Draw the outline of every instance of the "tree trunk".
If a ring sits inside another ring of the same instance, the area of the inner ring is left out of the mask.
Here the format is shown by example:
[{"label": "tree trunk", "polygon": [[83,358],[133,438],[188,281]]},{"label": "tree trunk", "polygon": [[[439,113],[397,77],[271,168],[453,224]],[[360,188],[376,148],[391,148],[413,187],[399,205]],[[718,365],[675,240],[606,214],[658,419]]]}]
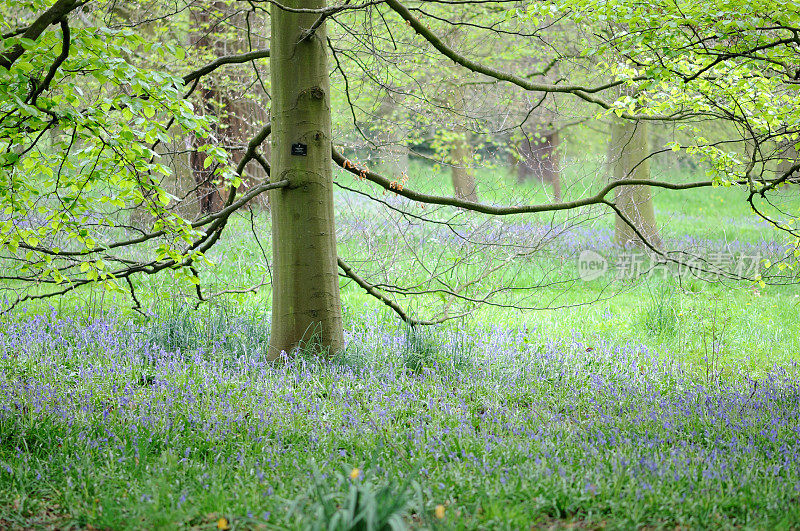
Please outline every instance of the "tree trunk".
[{"label": "tree trunk", "polygon": [[[290,180],[290,187],[271,191],[272,239],[273,252],[272,321],[269,354],[272,359],[299,347],[311,347],[326,354],[342,349],[343,337],[335,236],[331,155],[331,118],[325,29],[323,24],[311,37],[303,39],[303,31],[312,26],[319,17],[319,13],[292,13],[273,5],[271,9],[271,25],[272,157],[272,180]],[[282,0],[281,5],[292,8],[319,9],[325,6],[325,0]]]},{"label": "tree trunk", "polygon": [[[800,157],[798,157],[798,152],[793,141],[789,141],[780,146],[779,153],[781,160],[778,165],[776,178],[781,178],[792,170],[793,166],[799,162],[800,162]],[[787,180],[787,184],[792,183],[800,183],[800,171],[794,171],[789,176]]]},{"label": "tree trunk", "polygon": [[382,147],[381,154],[381,163],[385,166],[387,174],[394,179],[401,179],[403,174],[408,172],[410,150],[408,146],[408,139],[411,129],[409,125],[410,121],[398,103],[398,96],[387,91],[377,112],[378,123],[380,128],[377,134],[377,139]]},{"label": "tree trunk", "polygon": [[[221,109],[220,121],[222,126],[217,128],[217,135],[225,148],[230,154],[233,165],[237,166],[244,156],[248,143],[258,132],[268,120],[268,116],[261,102],[255,101],[242,96],[236,97],[229,94],[223,98],[224,108]],[[268,179],[266,172],[256,161],[250,161],[245,167],[245,171],[242,177],[242,184],[238,189],[238,193],[245,193],[255,186],[259,185]],[[269,207],[268,194],[261,194],[254,200],[263,207]],[[223,188],[218,192],[223,204],[227,199],[227,188]],[[270,155],[265,152],[265,156]]]},{"label": "tree trunk", "polygon": [[[635,179],[650,179],[648,129],[646,122],[639,122],[616,120],[611,125],[611,137],[610,154],[612,158],[613,176],[614,180]],[[658,248],[663,247],[657,228],[652,200],[648,186],[636,185],[615,188],[615,203],[625,217],[629,219],[643,237],[652,245]],[[643,240],[618,214],[615,219],[615,239],[618,244],[624,246],[630,245],[643,246]]]},{"label": "tree trunk", "polygon": [[[218,126],[213,126],[212,130],[213,138],[204,138],[197,134],[194,134],[191,142],[192,150],[189,155],[190,165],[196,185],[196,192],[201,214],[209,214],[220,210],[223,203],[217,185],[214,181],[214,167],[205,167],[206,153],[198,149],[205,145],[220,143]],[[218,116],[222,102],[212,77],[203,80],[204,86],[198,91],[202,113],[206,115]],[[200,35],[194,45],[201,49],[211,49],[209,36],[211,32],[209,6],[205,7],[199,14],[197,22],[200,31]]]},{"label": "tree trunk", "polygon": [[[234,166],[242,159],[248,143],[268,120],[264,106],[266,99],[259,83],[252,83],[240,69],[226,72],[220,71],[203,79],[201,88],[197,93],[203,113],[215,116],[219,120],[212,128],[212,138],[205,138],[195,135],[193,140],[194,148],[190,154],[191,166],[197,186],[197,194],[202,213],[207,214],[221,210],[227,198],[227,187],[222,187],[214,181],[213,168],[204,168],[206,154],[197,149],[206,144],[215,144],[223,147],[229,152]],[[237,28],[244,25],[244,18],[233,3],[215,1],[202,4],[196,20],[199,35],[194,43],[197,48],[210,52],[213,57],[221,57],[241,52],[248,45],[241,42],[244,38]],[[252,161],[246,166],[239,192],[243,193],[267,179],[266,171],[256,162]],[[268,205],[267,194],[262,194],[256,199],[264,206]],[[249,45],[263,48],[265,43],[255,42],[250,38]],[[252,84],[251,88],[242,93],[242,87],[248,87]]]},{"label": "tree trunk", "polygon": [[[171,140],[159,142],[155,147],[160,156],[158,161],[170,169],[170,175],[161,177],[158,184],[167,193],[178,198],[171,201],[166,208],[187,220],[194,220],[200,214],[199,205],[195,192],[197,186],[193,179],[193,171],[191,163],[192,149],[191,142],[178,126],[174,125],[168,132]],[[130,225],[137,230],[144,233],[151,232],[155,219],[148,206],[156,199],[152,190],[142,189],[144,201],[140,202],[131,209],[130,216]],[[136,24],[140,32],[146,35],[148,39],[156,39],[155,22],[138,22],[132,19],[130,13],[121,8],[116,12],[129,23]],[[132,58],[128,56],[127,61],[132,62]],[[57,128],[53,128],[50,132],[56,132]]]},{"label": "tree trunk", "polygon": [[[473,153],[469,141],[469,132],[465,126],[459,124],[454,127],[454,133],[449,153],[451,168],[451,175],[455,198],[478,203],[477,187],[471,169],[473,162]],[[464,115],[465,101],[463,87],[457,86],[453,90],[453,99],[452,106],[458,116]]]},{"label": "tree trunk", "polygon": [[470,170],[473,159],[473,155],[472,150],[466,138],[467,132],[460,132],[454,138],[450,149],[451,169],[451,174],[455,197],[461,199],[472,202],[478,202],[477,189],[474,177]]},{"label": "tree trunk", "polygon": [[559,161],[557,152],[560,141],[560,133],[556,130],[539,137],[539,134],[527,135],[519,144],[518,151],[521,157],[517,165],[517,181],[521,184],[534,176],[538,177],[543,186],[549,184],[553,189],[553,202],[560,202],[562,198]]},{"label": "tree trunk", "polygon": [[[214,181],[214,165],[206,167],[205,162],[207,158],[207,153],[198,149],[203,146],[220,142],[218,126],[213,126],[212,131],[212,137],[204,138],[197,134],[193,134],[191,144],[192,150],[189,155],[190,166],[196,186],[196,192],[201,214],[207,215],[222,209],[223,201],[216,183]],[[216,90],[204,88],[200,90],[200,95],[202,101],[203,113],[207,115],[216,115],[221,104]]]},{"label": "tree trunk", "polygon": [[548,149],[546,157],[543,161],[544,165],[543,180],[550,183],[553,189],[553,202],[560,202],[562,198],[559,158],[558,148],[560,144],[560,136],[558,131],[555,131],[546,138],[546,144]]}]

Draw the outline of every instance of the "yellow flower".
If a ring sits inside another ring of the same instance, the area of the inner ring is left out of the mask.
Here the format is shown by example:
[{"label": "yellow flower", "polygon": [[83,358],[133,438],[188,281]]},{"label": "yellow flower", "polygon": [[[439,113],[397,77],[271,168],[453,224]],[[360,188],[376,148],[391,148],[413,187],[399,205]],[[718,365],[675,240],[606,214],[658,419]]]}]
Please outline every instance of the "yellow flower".
[{"label": "yellow flower", "polygon": [[444,519],[445,515],[445,509],[444,505],[440,504],[436,506],[435,510],[435,514],[436,518],[440,519]]},{"label": "yellow flower", "polygon": [[223,517],[218,520],[217,524],[217,528],[220,530],[229,530],[230,528],[229,521],[225,518]]},{"label": "yellow flower", "polygon": [[360,474],[360,472],[359,468],[355,467],[357,468],[353,468],[350,474],[350,478],[354,481],[359,478]]}]

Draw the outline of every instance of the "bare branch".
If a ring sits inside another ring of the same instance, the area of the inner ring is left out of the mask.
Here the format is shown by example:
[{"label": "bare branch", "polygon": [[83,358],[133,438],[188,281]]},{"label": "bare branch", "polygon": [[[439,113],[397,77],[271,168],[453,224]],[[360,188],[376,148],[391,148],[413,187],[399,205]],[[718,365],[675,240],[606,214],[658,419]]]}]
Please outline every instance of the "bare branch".
[{"label": "bare branch", "polygon": [[345,276],[351,279],[368,293],[389,307],[406,323],[411,326],[416,326],[421,325],[425,326],[439,324],[448,320],[453,317],[445,317],[437,320],[427,321],[417,320],[410,317],[405,312],[398,304],[384,295],[374,286],[362,278],[345,262],[341,258],[337,258],[338,264]]},{"label": "bare branch", "polygon": [[333,149],[333,160],[342,168],[359,177],[375,183],[387,190],[412,200],[424,203],[450,206],[487,214],[498,215],[508,215],[568,210],[590,205],[603,204],[605,196],[616,188],[624,186],[644,185],[673,190],[684,190],[714,186],[712,181],[699,181],[687,183],[671,183],[662,181],[643,179],[626,179],[610,182],[593,196],[577,200],[533,205],[505,206],[497,206],[478,203],[452,197],[436,196],[414,191],[404,187],[400,187],[394,182],[376,173],[356,167],[340,153]]}]

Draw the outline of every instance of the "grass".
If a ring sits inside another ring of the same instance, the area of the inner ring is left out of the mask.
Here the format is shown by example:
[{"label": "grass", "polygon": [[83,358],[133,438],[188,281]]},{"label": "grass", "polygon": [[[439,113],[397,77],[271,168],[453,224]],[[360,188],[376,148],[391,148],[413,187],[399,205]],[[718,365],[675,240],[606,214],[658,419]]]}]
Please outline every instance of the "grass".
[{"label": "grass", "polygon": [[[86,323],[53,315],[6,326],[2,349],[3,376],[0,457],[0,518],[7,526],[25,527],[45,513],[60,515],[59,525],[130,528],[212,527],[222,518],[239,528],[309,528],[338,514],[342,521],[377,512],[402,524],[448,528],[523,527],[529,524],[578,521],[588,527],[630,528],[636,525],[734,528],[793,527],[800,522],[797,499],[800,495],[797,364],[755,380],[742,372],[724,380],[698,381],[679,361],[640,344],[587,343],[581,336],[556,341],[540,333],[490,329],[466,335],[432,331],[422,338],[371,313],[348,325],[348,348],[332,363],[305,356],[273,367],[240,343],[226,341],[261,321],[227,312],[224,318],[190,326],[177,314],[162,316],[162,322],[181,323],[183,342],[167,350],[162,332],[111,315]],[[447,353],[468,350],[464,364],[455,364]],[[445,519],[434,516],[437,504],[445,507]]]},{"label": "grass", "polygon": [[[588,248],[612,258],[613,218],[549,216],[491,220],[449,209],[413,210],[435,220],[450,220],[464,239],[441,227],[424,227],[344,192],[336,193],[340,254],[371,280],[433,285],[423,266],[455,264],[450,281],[457,283],[503,260],[502,251],[478,254],[468,240],[542,248],[536,254],[514,258],[502,271],[486,273],[473,293],[498,285],[539,286],[514,299],[518,304],[552,309],[522,311],[489,305],[439,327],[407,329],[362,290],[342,278],[347,348],[326,362],[304,354],[273,367],[263,359],[269,328],[269,288],[218,296],[195,310],[192,287],[165,275],[135,279],[146,317],[129,311],[129,298],[96,290],[27,306],[0,323],[0,527],[148,529],[416,528],[707,528],[788,529],[800,527],[800,389],[798,385],[800,290],[794,285],[766,286],[665,275],[630,281],[607,277],[587,282],[577,276],[577,254]],[[662,235],[672,246],[704,254],[723,250],[732,256],[774,252],[778,236],[752,218],[737,190],[721,188],[699,192],[655,194]],[[269,280],[269,220],[263,212],[234,219],[223,242],[210,255],[219,266],[199,271],[209,295]],[[496,172],[478,175],[486,201],[527,202],[546,200],[546,193],[534,185],[516,186],[510,176]],[[418,166],[409,187],[449,193],[446,177]],[[414,314],[425,316],[449,303],[437,295],[398,299]],[[567,166],[565,194],[576,193],[581,167]],[[783,207],[798,209],[799,196],[786,194]]]}]

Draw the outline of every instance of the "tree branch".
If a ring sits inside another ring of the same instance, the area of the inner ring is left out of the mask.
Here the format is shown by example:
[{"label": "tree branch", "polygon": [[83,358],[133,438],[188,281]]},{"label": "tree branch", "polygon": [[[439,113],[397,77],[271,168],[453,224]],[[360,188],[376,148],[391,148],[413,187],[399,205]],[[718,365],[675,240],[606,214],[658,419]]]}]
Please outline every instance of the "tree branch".
[{"label": "tree branch", "polygon": [[713,181],[700,181],[688,183],[670,183],[661,181],[642,179],[625,179],[609,183],[593,196],[579,200],[533,205],[507,206],[497,206],[478,203],[452,197],[437,196],[422,193],[398,186],[395,182],[373,172],[356,167],[333,148],[333,159],[339,166],[360,178],[368,180],[382,187],[386,190],[418,202],[450,206],[491,215],[508,215],[557,211],[604,203],[605,196],[616,188],[623,186],[645,185],[674,190],[686,190],[713,186]]},{"label": "tree branch", "polygon": [[266,58],[270,57],[270,49],[264,50],[257,50],[246,53],[221,57],[206,65],[183,76],[183,82],[187,85],[203,76],[208,74],[220,67],[227,64],[239,64],[258,59]]},{"label": "tree branch", "polygon": [[361,277],[344,261],[340,258],[337,258],[338,265],[342,270],[345,276],[351,279],[368,293],[392,309],[404,322],[413,327],[419,325],[426,326],[439,324],[449,319],[445,318],[431,321],[424,321],[411,318],[398,304],[381,293],[376,287],[365,280]]},{"label": "tree branch", "polygon": [[[641,75],[631,79],[613,81],[593,87],[588,87],[577,85],[560,85],[541,83],[534,83],[529,80],[510,73],[501,71],[472,60],[458,53],[447,45],[436,35],[416,18],[403,4],[396,0],[385,0],[387,4],[421,36],[431,44],[436,50],[463,67],[473,72],[479,73],[498,80],[508,82],[529,91],[572,94],[583,100],[597,105],[607,110],[613,109],[614,106],[592,95],[627,83],[631,81],[644,81],[649,78]],[[625,112],[620,117],[631,120],[675,120],[678,116],[635,115]]]},{"label": "tree branch", "polygon": [[60,21],[60,25],[62,30],[62,50],[60,54],[51,65],[45,78],[34,90],[29,99],[30,103],[35,106],[37,98],[43,91],[48,89],[58,69],[69,56],[70,48],[70,29],[67,21],[65,18]]},{"label": "tree branch", "polygon": [[[55,4],[41,15],[22,33],[21,37],[30,40],[35,40],[51,25],[64,19],[72,11],[85,4],[89,0],[57,0]],[[8,71],[16,60],[24,54],[25,50],[22,45],[17,44],[8,51],[0,56],[0,66],[5,67]]]}]

